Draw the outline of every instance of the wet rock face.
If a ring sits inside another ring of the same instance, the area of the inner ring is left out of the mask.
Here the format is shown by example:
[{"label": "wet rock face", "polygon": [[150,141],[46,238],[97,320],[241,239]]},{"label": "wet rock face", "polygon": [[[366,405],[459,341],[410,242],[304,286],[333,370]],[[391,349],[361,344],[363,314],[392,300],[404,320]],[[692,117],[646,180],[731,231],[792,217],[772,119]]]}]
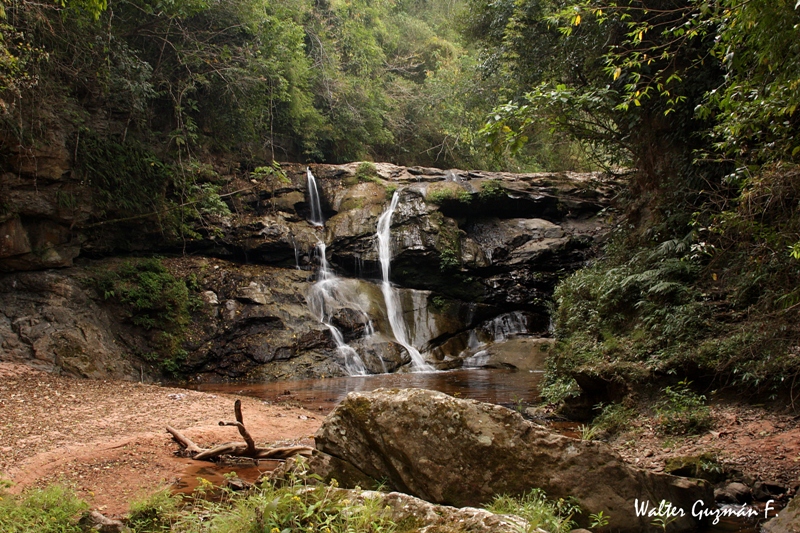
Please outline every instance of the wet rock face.
[{"label": "wet rock face", "polygon": [[601,511],[609,517],[611,530],[634,533],[647,530],[652,518],[636,516],[634,502],[646,500],[657,506],[663,499],[688,512],[671,524],[670,531],[684,531],[696,526],[689,510],[698,499],[713,505],[714,498],[710,485],[702,481],[647,473],[629,466],[606,444],[566,438],[525,420],[517,413],[506,408],[469,400],[459,400],[441,393],[416,389],[390,390],[380,389],[370,393],[352,393],[328,416],[315,437],[317,450],[349,463],[373,479],[385,479],[396,489],[432,502],[458,506],[484,504],[498,494],[522,494],[535,487],[543,488],[551,499],[574,496],[584,510],[582,519]]}]

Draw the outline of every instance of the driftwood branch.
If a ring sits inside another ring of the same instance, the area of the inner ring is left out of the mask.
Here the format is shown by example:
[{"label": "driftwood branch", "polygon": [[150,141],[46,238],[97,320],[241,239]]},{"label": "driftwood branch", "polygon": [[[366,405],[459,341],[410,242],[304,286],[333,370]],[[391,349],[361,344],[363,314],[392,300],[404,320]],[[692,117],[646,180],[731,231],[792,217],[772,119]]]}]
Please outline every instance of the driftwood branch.
[{"label": "driftwood branch", "polygon": [[250,456],[255,453],[256,449],[254,440],[247,430],[244,425],[241,407],[241,401],[237,399],[234,405],[234,410],[236,422],[228,422],[220,421],[219,426],[235,426],[238,430],[247,445],[246,456]]},{"label": "driftwood branch", "polygon": [[212,460],[223,455],[227,455],[239,457],[246,457],[256,459],[286,459],[295,455],[311,456],[312,448],[305,446],[299,446],[264,448],[257,448],[254,440],[244,425],[240,400],[236,400],[234,407],[236,422],[219,422],[219,426],[236,426],[245,442],[233,442],[220,445],[209,449],[201,448],[178,430],[168,425],[166,429],[183,448],[181,454],[186,457],[190,457],[196,460]]},{"label": "driftwood branch", "polygon": [[203,450],[197,446],[194,442],[184,435],[178,430],[168,425],[167,424],[166,429],[180,445],[184,447],[185,453],[194,454],[200,453]]}]

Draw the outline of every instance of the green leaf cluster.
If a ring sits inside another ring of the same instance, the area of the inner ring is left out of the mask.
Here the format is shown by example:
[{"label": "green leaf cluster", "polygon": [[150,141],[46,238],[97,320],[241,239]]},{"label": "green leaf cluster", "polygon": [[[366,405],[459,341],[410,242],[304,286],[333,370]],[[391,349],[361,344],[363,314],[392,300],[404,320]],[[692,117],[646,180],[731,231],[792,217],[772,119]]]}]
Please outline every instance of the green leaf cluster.
[{"label": "green leaf cluster", "polygon": [[658,416],[657,420],[659,429],[662,433],[673,435],[694,435],[706,431],[711,425],[713,421],[704,395],[699,395],[690,388],[691,382],[684,380],[673,386],[668,386],[663,389],[664,398],[656,404],[655,409]]},{"label": "green leaf cluster", "polygon": [[127,261],[115,268],[110,268],[97,273],[90,281],[105,300],[113,300],[122,306],[131,322],[149,332],[156,352],[142,355],[146,360],[157,363],[162,371],[172,374],[179,372],[181,363],[187,355],[182,346],[190,320],[190,312],[200,304],[198,298],[191,295],[189,286],[193,281],[176,278],[158,258]]},{"label": "green leaf cluster", "polygon": [[580,507],[571,499],[548,500],[545,492],[541,489],[536,488],[523,495],[515,497],[504,495],[496,496],[487,509],[493,513],[518,515],[528,522],[528,526],[520,530],[533,533],[540,530],[544,530],[553,533],[565,533],[577,528],[577,523],[573,520],[574,516],[581,513]]},{"label": "green leaf cluster", "polygon": [[83,512],[88,510],[88,504],[76,497],[73,491],[60,485],[52,485],[43,489],[37,488],[30,489],[21,495],[10,495],[0,488],[0,530],[7,533],[28,533],[34,531],[44,533],[81,533],[85,529],[78,523]]}]

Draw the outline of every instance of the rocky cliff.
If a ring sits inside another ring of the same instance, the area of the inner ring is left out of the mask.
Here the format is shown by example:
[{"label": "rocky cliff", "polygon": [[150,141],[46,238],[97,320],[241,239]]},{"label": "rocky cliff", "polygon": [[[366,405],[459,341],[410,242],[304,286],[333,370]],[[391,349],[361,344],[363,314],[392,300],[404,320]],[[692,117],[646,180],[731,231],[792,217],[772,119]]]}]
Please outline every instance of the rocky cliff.
[{"label": "rocky cliff", "polygon": [[[391,275],[410,344],[437,368],[477,365],[523,366],[547,347],[538,342],[521,342],[511,358],[490,346],[513,337],[547,336],[549,298],[558,279],[585,263],[607,231],[605,211],[615,190],[615,183],[601,174],[515,174],[399,167],[388,164],[312,165],[318,183],[324,227],[310,223],[309,185],[305,165],[284,164],[280,181],[243,173],[228,173],[222,192],[231,213],[196,221],[189,236],[171,237],[153,216],[115,221],[112,214],[98,212],[92,200],[93,188],[72,173],[68,151],[52,151],[33,158],[9,158],[2,180],[3,207],[0,224],[0,338],[2,359],[27,360],[49,368],[85,376],[155,376],[165,371],[203,380],[237,378],[264,379],[341,374],[346,360],[331,327],[361,356],[367,372],[395,371],[409,366],[408,350],[398,344],[378,281],[381,277],[376,238],[377,222],[395,192],[400,197],[391,220]],[[307,303],[321,260],[320,249],[336,276],[336,303],[326,309],[325,325]],[[137,292],[166,290],[167,276],[185,282],[184,315],[152,301],[143,303]],[[130,264],[158,253],[166,273],[148,272]]]}]

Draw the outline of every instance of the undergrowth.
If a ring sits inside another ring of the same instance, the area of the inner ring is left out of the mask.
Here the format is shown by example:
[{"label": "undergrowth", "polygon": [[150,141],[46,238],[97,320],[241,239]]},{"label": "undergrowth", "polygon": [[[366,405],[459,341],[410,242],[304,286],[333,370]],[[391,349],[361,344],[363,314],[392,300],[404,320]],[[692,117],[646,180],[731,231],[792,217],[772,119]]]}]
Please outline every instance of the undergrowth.
[{"label": "undergrowth", "polygon": [[80,533],[85,530],[78,524],[82,514],[89,506],[83,501],[76,497],[73,491],[60,485],[53,485],[43,489],[34,488],[29,490],[20,496],[8,494],[0,488],[0,531],[7,533]]},{"label": "undergrowth", "polygon": [[451,182],[437,182],[429,186],[426,192],[425,199],[426,202],[438,205],[448,201],[456,201],[465,204],[470,204],[472,201],[472,194],[458,185],[457,183]]},{"label": "undergrowth", "polygon": [[[335,480],[328,485],[318,483],[319,477],[292,473],[286,482],[276,483],[266,481],[244,492],[238,492],[226,487],[217,487],[203,478],[192,495],[171,494],[167,489],[132,502],[125,522],[131,533],[278,533],[301,532],[328,533],[409,533],[420,529],[420,519],[393,521],[391,507],[387,506],[384,499],[362,490],[340,490]],[[80,521],[90,506],[75,495],[71,489],[54,485],[43,489],[31,489],[19,496],[9,495],[0,488],[0,531],[11,533],[81,533],[89,530]],[[550,533],[567,532],[577,526],[573,519],[581,510],[573,499],[549,500],[540,488],[518,497],[498,496],[487,508],[490,512],[520,516],[529,523],[519,531],[531,532],[544,530]]]},{"label": "undergrowth", "polygon": [[658,428],[659,432],[671,435],[691,435],[700,434],[710,428],[713,420],[709,408],[706,404],[706,396],[697,394],[690,388],[691,382],[684,380],[673,386],[668,386],[663,389],[663,398],[655,406]]},{"label": "undergrowth", "polygon": [[528,523],[527,527],[520,530],[524,532],[535,532],[542,529],[550,533],[565,533],[577,528],[577,524],[572,518],[581,512],[580,508],[573,499],[560,499],[556,501],[548,500],[544,491],[540,489],[534,489],[526,494],[515,497],[504,495],[497,496],[486,509],[497,514],[512,514],[524,518]]},{"label": "undergrowth", "polygon": [[630,382],[654,381],[669,375],[686,376],[714,387],[737,386],[750,393],[774,395],[796,387],[800,368],[800,292],[795,281],[800,277],[800,260],[792,255],[800,226],[800,172],[785,172],[743,181],[737,201],[707,200],[698,207],[683,204],[661,205],[656,220],[641,228],[619,224],[602,259],[564,279],[555,292],[554,324],[557,338],[556,357],[549,362],[545,385],[546,398],[561,399],[575,390],[572,378],[577,372]]},{"label": "undergrowth", "polygon": [[181,363],[187,355],[182,346],[190,319],[190,312],[201,304],[199,298],[190,293],[197,289],[195,280],[175,278],[158,258],[129,260],[116,267],[97,272],[90,282],[104,299],[114,301],[121,305],[130,321],[150,332],[155,348],[154,352],[140,354],[144,359],[158,364],[162,371],[173,374],[179,371]]}]

